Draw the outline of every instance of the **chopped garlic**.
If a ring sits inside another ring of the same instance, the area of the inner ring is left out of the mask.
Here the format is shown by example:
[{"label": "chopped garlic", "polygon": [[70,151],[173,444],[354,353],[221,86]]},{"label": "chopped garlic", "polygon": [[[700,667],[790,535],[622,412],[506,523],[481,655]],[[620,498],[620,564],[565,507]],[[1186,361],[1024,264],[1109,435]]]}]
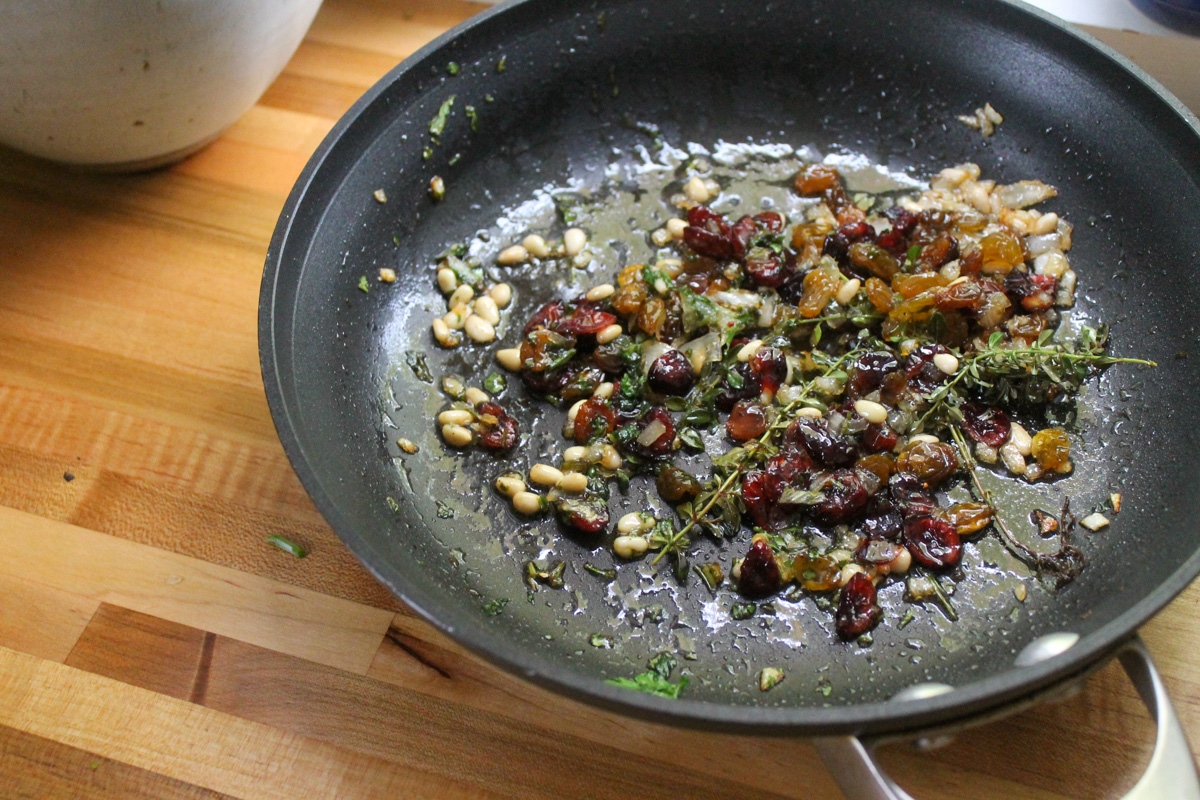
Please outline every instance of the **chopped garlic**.
[{"label": "chopped garlic", "polygon": [[1092,531],[1097,531],[1110,524],[1109,519],[1097,512],[1089,515],[1079,522],[1082,526]]}]

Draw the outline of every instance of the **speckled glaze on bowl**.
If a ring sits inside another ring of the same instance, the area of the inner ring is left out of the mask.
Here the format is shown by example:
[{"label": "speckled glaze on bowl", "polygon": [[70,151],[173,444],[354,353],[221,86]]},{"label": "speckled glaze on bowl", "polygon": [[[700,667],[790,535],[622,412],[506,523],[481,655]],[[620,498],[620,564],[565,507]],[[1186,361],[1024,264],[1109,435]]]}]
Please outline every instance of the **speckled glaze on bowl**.
[{"label": "speckled glaze on bowl", "polygon": [[0,4],[0,143],[35,155],[76,165],[106,169],[142,169],[173,162],[208,143],[253,105],[290,59],[314,18],[321,0],[14,0]]}]

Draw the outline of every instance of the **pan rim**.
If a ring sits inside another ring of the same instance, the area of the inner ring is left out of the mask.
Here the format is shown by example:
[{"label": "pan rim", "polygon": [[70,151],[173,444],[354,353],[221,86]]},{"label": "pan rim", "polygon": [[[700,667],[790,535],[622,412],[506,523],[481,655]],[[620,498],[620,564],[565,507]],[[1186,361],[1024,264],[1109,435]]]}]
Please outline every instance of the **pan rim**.
[{"label": "pan rim", "polygon": [[[280,376],[290,331],[276,330],[282,323],[293,319],[288,308],[279,307],[281,279],[288,273],[288,255],[294,248],[307,253],[306,241],[298,245],[292,236],[294,222],[324,166],[353,125],[393,83],[413,70],[426,69],[430,60],[451,41],[516,9],[548,0],[510,0],[476,15],[434,39],[397,65],[361,96],[335,124],[313,154],[289,194],[269,244],[260,291],[259,324],[260,365],[271,416],[288,459],[309,496],[335,532],[373,576],[424,619],[467,649],[510,673],[575,700],[647,720],[725,732],[774,736],[914,733],[987,715],[1073,679],[1112,655],[1144,623],[1177,596],[1200,572],[1200,549],[1136,603],[1086,636],[1067,652],[1032,666],[1011,668],[935,697],[901,703],[887,701],[830,707],[766,707],[724,704],[685,698],[670,700],[605,684],[534,653],[519,654],[491,644],[489,637],[464,634],[439,598],[385,574],[373,547],[349,524],[317,476],[297,430],[295,402]],[[1200,140],[1200,121],[1179,99],[1133,63],[1087,33],[1021,0],[966,0],[970,3],[1007,5],[1036,18],[1097,51],[1170,108]],[[306,261],[302,256],[294,266],[301,269]]]}]

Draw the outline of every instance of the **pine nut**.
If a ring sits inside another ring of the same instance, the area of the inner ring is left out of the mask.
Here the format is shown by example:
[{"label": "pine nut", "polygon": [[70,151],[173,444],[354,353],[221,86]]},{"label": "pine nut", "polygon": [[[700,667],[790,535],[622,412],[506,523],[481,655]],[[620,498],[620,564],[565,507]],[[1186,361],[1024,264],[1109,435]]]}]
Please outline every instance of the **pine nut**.
[{"label": "pine nut", "polygon": [[587,291],[584,298],[589,301],[601,301],[611,296],[616,292],[615,287],[610,284],[601,284]]},{"label": "pine nut", "polygon": [[598,344],[607,344],[623,334],[623,328],[618,324],[612,324],[599,331],[596,335],[596,340]]},{"label": "pine nut", "polygon": [[443,294],[449,295],[458,288],[458,279],[456,273],[448,267],[444,267],[437,270],[437,279],[438,285]]},{"label": "pine nut", "polygon": [[447,424],[442,426],[442,435],[445,441],[451,446],[460,448],[468,446],[472,442],[473,436],[472,432],[467,428],[457,424]]},{"label": "pine nut", "polygon": [[645,523],[642,514],[638,512],[631,512],[624,515],[618,520],[617,527],[617,531],[622,534],[634,534],[639,533],[645,529]]},{"label": "pine nut", "polygon": [[995,464],[999,458],[999,454],[997,449],[979,441],[975,446],[975,456],[977,460],[986,464]]},{"label": "pine nut", "polygon": [[670,232],[664,228],[659,228],[652,232],[651,236],[651,240],[653,244],[659,247],[662,247],[669,243],[673,238]]},{"label": "pine nut", "polygon": [[564,451],[563,456],[564,463],[586,463],[589,450],[586,446],[570,446]]},{"label": "pine nut", "polygon": [[457,399],[462,397],[465,391],[465,387],[460,378],[454,375],[447,375],[442,378],[441,384],[443,391],[450,396]]},{"label": "pine nut", "polygon": [[587,477],[584,473],[578,472],[572,472],[563,475],[557,485],[558,488],[566,492],[575,493],[580,493],[587,489],[588,483]]},{"label": "pine nut", "polygon": [[615,386],[613,382],[604,381],[593,391],[593,397],[600,399],[606,399],[611,398],[615,390]]},{"label": "pine nut", "polygon": [[502,282],[491,287],[488,292],[489,296],[494,300],[498,308],[504,308],[508,306],[512,298],[512,289],[510,285]]},{"label": "pine nut", "polygon": [[703,179],[698,176],[693,176],[683,185],[683,192],[688,198],[695,203],[706,203],[710,198],[710,193]]},{"label": "pine nut", "polygon": [[741,347],[736,355],[739,362],[748,362],[758,351],[763,345],[762,339],[754,339]]},{"label": "pine nut", "polygon": [[564,477],[561,471],[548,465],[539,463],[534,465],[530,470],[529,474],[529,478],[531,482],[547,486],[556,486]]},{"label": "pine nut", "polygon": [[438,416],[438,423],[444,425],[455,425],[464,426],[469,424],[474,421],[474,416],[468,411],[464,409],[449,409],[441,412]]},{"label": "pine nut", "polygon": [[605,445],[600,463],[603,468],[610,471],[615,471],[621,468],[622,462],[622,458],[615,448],[611,445]]},{"label": "pine nut", "polygon": [[674,239],[679,240],[683,238],[684,234],[684,229],[688,226],[685,220],[677,218],[672,218],[666,222],[665,227]]},{"label": "pine nut", "polygon": [[940,370],[947,375],[952,375],[958,372],[959,366],[959,360],[951,354],[947,353],[939,353],[933,357],[933,364]]},{"label": "pine nut", "polygon": [[796,412],[798,416],[803,416],[811,418],[819,418],[823,416],[822,412],[819,409],[811,407],[803,407]]},{"label": "pine nut", "polygon": [[1057,230],[1059,219],[1058,214],[1052,212],[1044,214],[1035,221],[1032,227],[1031,233],[1035,235],[1045,235],[1053,232]]},{"label": "pine nut", "polygon": [[1015,422],[1011,424],[1009,442],[1013,444],[1019,453],[1023,456],[1027,456],[1031,454],[1032,444],[1032,436],[1019,424]]},{"label": "pine nut", "polygon": [[464,305],[470,302],[474,297],[474,289],[469,285],[464,284],[457,287],[450,296],[447,302],[448,308],[452,309],[461,304]]},{"label": "pine nut", "polygon": [[440,318],[435,318],[432,324],[432,328],[435,339],[441,345],[445,347],[454,347],[458,345],[461,338],[457,332],[452,332],[446,322]]},{"label": "pine nut", "polygon": [[1010,442],[1000,447],[999,452],[1001,458],[1006,468],[1012,473],[1018,475],[1022,475],[1026,473],[1026,464],[1025,459],[1017,449],[1015,445]]},{"label": "pine nut", "polygon": [[534,493],[527,491],[520,491],[512,499],[513,506],[516,511],[522,514],[532,516],[542,511],[544,507],[544,501],[542,497]]},{"label": "pine nut", "polygon": [[493,398],[487,396],[487,392],[474,386],[468,386],[466,392],[463,392],[463,400],[473,405],[478,405],[481,403],[485,403]]},{"label": "pine nut", "polygon": [[907,572],[911,566],[912,558],[910,551],[905,548],[901,550],[897,556],[890,562],[886,565],[890,574],[903,574]]},{"label": "pine nut", "polygon": [[460,330],[464,327],[466,319],[470,314],[467,306],[463,304],[459,304],[442,317],[451,330]]},{"label": "pine nut", "polygon": [[518,264],[527,261],[529,257],[529,253],[527,249],[520,245],[513,245],[502,251],[497,257],[497,263],[508,266]]},{"label": "pine nut", "polygon": [[474,306],[474,313],[493,326],[498,325],[500,320],[499,310],[495,301],[489,295],[484,295],[475,299]]},{"label": "pine nut", "polygon": [[479,343],[487,343],[492,341],[496,338],[495,327],[477,314],[473,314],[467,318],[464,328],[468,336],[473,340]]},{"label": "pine nut", "polygon": [[563,241],[565,252],[568,257],[574,257],[580,254],[586,245],[588,240],[587,234],[581,228],[571,228],[564,232]]},{"label": "pine nut", "polygon": [[520,372],[522,367],[520,352],[518,348],[499,349],[496,353],[496,359],[505,369],[511,372]]},{"label": "pine nut", "polygon": [[379,280],[385,283],[394,283],[397,279],[397,275],[394,269],[388,268],[380,268],[378,274]]},{"label": "pine nut", "polygon": [[529,234],[521,243],[528,253],[537,258],[545,258],[550,255],[550,250],[542,236],[535,234]]},{"label": "pine nut", "polygon": [[856,411],[866,419],[869,423],[876,424],[880,424],[885,422],[887,418],[887,410],[882,404],[868,400],[860,399],[855,402],[854,407]]},{"label": "pine nut", "polygon": [[655,267],[657,269],[669,278],[673,280],[683,273],[683,262],[679,259],[671,258],[669,259],[661,259],[656,262]]},{"label": "pine nut", "polygon": [[567,421],[573,423],[581,407],[586,400],[582,399],[576,401],[569,409],[566,417]]},{"label": "pine nut", "polygon": [[649,544],[648,540],[641,536],[622,535],[615,538],[612,545],[614,553],[622,558],[630,559],[638,557],[645,554],[648,550]]},{"label": "pine nut", "polygon": [[836,295],[836,299],[839,304],[843,306],[848,306],[853,300],[857,294],[861,286],[861,281],[856,278],[849,280],[842,284]]},{"label": "pine nut", "polygon": [[502,495],[510,499],[514,498],[518,494],[526,491],[526,484],[520,477],[514,474],[507,474],[497,478],[495,482],[495,489]]},{"label": "pine nut", "polygon": [[865,574],[866,570],[863,566],[855,563],[851,563],[843,567],[839,575],[839,582],[842,586],[846,585],[853,576],[858,573]]},{"label": "pine nut", "polygon": [[406,438],[398,438],[397,443],[398,447],[406,453],[411,454],[415,454],[420,451],[417,444]]}]

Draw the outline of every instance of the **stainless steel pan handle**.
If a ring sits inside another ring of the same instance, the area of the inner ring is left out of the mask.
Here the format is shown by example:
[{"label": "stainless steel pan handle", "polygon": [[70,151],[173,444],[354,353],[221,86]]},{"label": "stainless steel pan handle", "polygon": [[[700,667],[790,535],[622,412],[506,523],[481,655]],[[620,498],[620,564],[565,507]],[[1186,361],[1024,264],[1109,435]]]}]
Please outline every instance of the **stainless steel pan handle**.
[{"label": "stainless steel pan handle", "polygon": [[[1174,711],[1165,687],[1142,640],[1135,636],[1119,653],[1120,662],[1157,723],[1157,742],[1146,772],[1123,800],[1162,800],[1169,797],[1178,800],[1200,800],[1200,779],[1185,732]],[[873,745],[854,736],[818,738],[815,745],[824,763],[845,795],[853,800],[914,800],[885,774],[873,757]]]}]

